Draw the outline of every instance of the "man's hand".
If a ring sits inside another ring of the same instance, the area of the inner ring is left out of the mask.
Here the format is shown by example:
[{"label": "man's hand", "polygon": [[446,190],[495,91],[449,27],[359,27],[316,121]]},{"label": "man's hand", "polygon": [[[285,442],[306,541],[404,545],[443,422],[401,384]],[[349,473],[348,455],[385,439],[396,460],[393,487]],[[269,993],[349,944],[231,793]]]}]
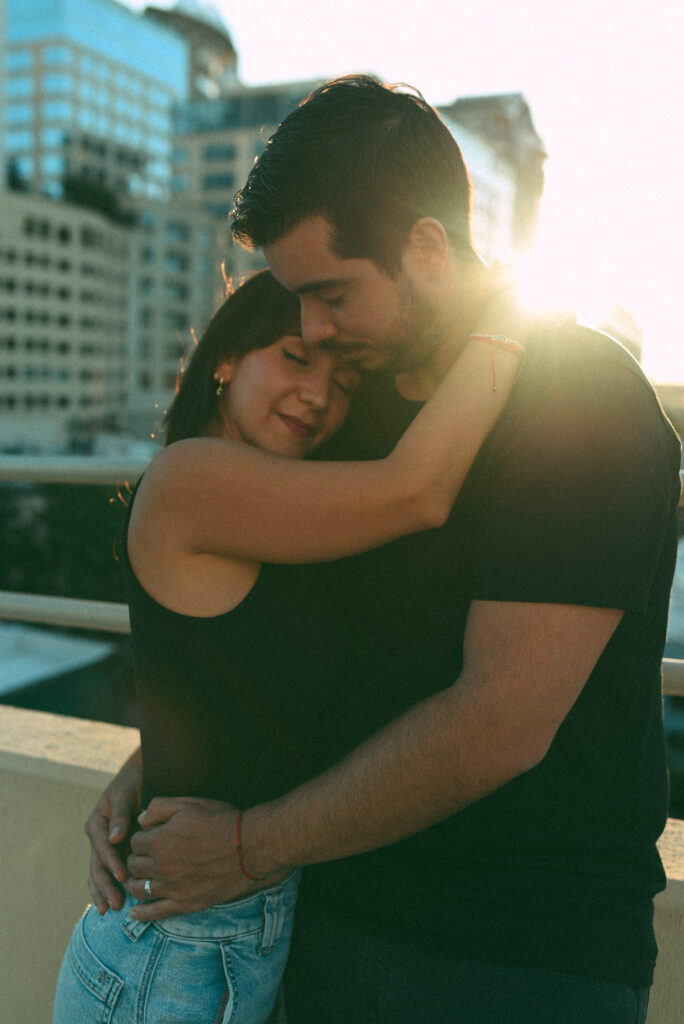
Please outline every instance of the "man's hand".
[{"label": "man's hand", "polygon": [[[131,913],[136,919],[147,921],[200,910],[244,896],[281,880],[291,869],[272,874],[257,883],[249,881],[242,872],[238,861],[236,840],[238,811],[230,805],[215,800],[191,798],[155,798],[138,820],[143,829],[133,835],[127,864],[130,875],[125,885],[126,890],[136,899],[143,901],[148,899],[144,886],[146,880],[150,880],[152,901],[138,903]],[[243,854],[249,871],[248,821],[247,817],[247,837],[243,829]]]},{"label": "man's hand", "polygon": [[104,792],[86,822],[84,829],[91,843],[90,869],[88,882],[92,899],[100,914],[104,915],[109,908],[120,909],[123,903],[122,885],[129,876],[124,862],[127,851],[127,844],[135,818],[140,808],[140,792],[142,769],[141,754],[139,748],[126,763]]}]

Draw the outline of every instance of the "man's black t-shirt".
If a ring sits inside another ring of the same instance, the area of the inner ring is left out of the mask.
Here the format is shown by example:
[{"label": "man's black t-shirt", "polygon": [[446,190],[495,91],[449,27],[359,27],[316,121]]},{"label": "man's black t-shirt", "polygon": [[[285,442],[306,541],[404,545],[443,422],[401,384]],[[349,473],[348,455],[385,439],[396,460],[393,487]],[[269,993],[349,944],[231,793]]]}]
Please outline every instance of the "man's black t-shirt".
[{"label": "man's black t-shirt", "polygon": [[[407,840],[369,854],[308,869],[301,898],[303,912],[321,902],[375,931],[467,958],[540,967],[639,985],[650,984],[656,951],[652,925],[652,897],[665,883],[655,843],[665,823],[667,794],[659,675],[676,550],[679,443],[633,357],[606,336],[573,326],[558,328],[528,342],[528,363],[503,414],[480,451],[445,527],[405,538],[368,554],[318,567],[317,574],[355,620],[369,645],[401,663],[411,681],[407,706],[453,683],[460,673],[465,623],[472,600],[572,604],[624,609],[625,615],[543,761],[535,768],[456,815]],[[380,377],[366,385],[366,392],[333,455],[377,458],[387,452],[420,406],[398,397],[390,380]]]}]

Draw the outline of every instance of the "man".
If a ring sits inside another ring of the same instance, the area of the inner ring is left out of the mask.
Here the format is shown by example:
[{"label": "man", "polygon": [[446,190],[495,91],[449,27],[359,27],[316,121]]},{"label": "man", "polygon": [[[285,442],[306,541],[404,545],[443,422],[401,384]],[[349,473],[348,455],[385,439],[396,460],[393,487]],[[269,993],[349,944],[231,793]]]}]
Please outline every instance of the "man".
[{"label": "man", "polygon": [[[358,622],[407,666],[413,685],[411,707],[323,775],[272,803],[247,809],[242,820],[242,850],[235,850],[235,809],[203,801],[153,800],[131,845],[129,892],[142,899],[149,878],[159,900],[137,909],[145,921],[237,897],[250,889],[246,875],[266,880],[293,866],[307,865],[286,988],[289,1024],[433,1022],[644,1022],[655,956],[651,899],[665,883],[655,844],[665,822],[666,796],[659,671],[676,547],[679,444],[632,357],[605,336],[563,324],[529,332],[527,365],[503,416],[484,444],[446,526],[318,570]],[[263,248],[274,275],[301,299],[303,337],[381,371],[340,443],[339,454],[373,458],[391,446],[460,351],[496,284],[471,247],[469,179],[456,144],[433,110],[420,99],[361,76],[333,82],[313,95],[277,130],[235,202],[234,232],[238,240]],[[101,887],[112,850],[103,840],[105,827],[124,829],[135,764],[93,826],[96,885]]]}]

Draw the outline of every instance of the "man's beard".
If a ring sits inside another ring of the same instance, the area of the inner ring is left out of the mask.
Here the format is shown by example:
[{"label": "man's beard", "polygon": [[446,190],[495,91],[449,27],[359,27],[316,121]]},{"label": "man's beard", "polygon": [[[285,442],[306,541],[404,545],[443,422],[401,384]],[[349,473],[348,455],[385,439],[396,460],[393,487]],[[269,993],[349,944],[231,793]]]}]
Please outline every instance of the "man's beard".
[{"label": "man's beard", "polygon": [[398,335],[391,338],[391,347],[388,345],[389,364],[394,373],[406,373],[422,368],[431,361],[444,343],[447,326],[443,323],[436,303],[418,294],[413,284],[407,280],[404,301],[401,313],[401,327]]}]

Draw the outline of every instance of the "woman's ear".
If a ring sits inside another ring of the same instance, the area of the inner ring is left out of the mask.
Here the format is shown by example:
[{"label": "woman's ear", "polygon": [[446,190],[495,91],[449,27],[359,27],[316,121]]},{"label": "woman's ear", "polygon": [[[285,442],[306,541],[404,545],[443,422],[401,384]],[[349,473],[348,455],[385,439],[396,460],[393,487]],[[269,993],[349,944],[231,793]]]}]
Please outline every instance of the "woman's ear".
[{"label": "woman's ear", "polygon": [[236,362],[236,358],[233,354],[232,356],[224,357],[217,363],[214,372],[214,379],[225,384],[230,382],[233,375]]},{"label": "woman's ear", "polygon": [[440,221],[431,217],[423,217],[416,221],[411,228],[402,256],[405,270],[425,281],[434,281],[444,273],[449,257],[449,241],[445,230]]}]

